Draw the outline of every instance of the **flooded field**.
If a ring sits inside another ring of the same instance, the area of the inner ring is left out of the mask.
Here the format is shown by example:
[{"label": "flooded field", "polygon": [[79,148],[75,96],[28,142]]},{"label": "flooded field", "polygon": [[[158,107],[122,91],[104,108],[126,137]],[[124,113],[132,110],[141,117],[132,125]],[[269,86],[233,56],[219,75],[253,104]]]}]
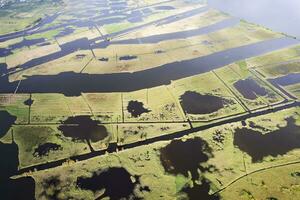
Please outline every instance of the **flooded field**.
[{"label": "flooded field", "polygon": [[254,100],[259,96],[263,96],[267,95],[267,90],[263,87],[258,84],[255,80],[251,79],[248,78],[248,79],[237,81],[238,82],[234,83],[234,87],[241,93],[243,97],[247,99]]},{"label": "flooded field", "polygon": [[195,183],[193,187],[187,187],[182,190],[183,193],[187,193],[186,194],[189,200],[198,200],[200,196],[202,198],[200,199],[213,200],[218,200],[221,198],[217,195],[211,195],[209,194],[211,187],[210,188],[210,183],[206,180],[205,179],[201,181],[201,184],[199,184]]},{"label": "flooded field", "polygon": [[98,125],[99,121],[95,120],[92,120],[90,116],[78,116],[74,117],[70,117],[66,120],[61,123],[63,124],[59,126],[58,129],[65,137],[69,137],[73,139],[75,141],[77,140],[86,141],[92,151],[94,151],[93,147],[92,147],[91,143],[97,142],[109,136],[109,133],[106,127],[102,125]]},{"label": "flooded field", "polygon": [[222,98],[216,96],[210,95],[203,95],[196,92],[188,91],[187,90],[180,98],[180,102],[185,112],[189,114],[207,114],[215,112],[223,108],[226,103],[226,100]]},{"label": "flooded field", "polygon": [[[145,0],[141,1],[117,0],[73,0],[17,1],[7,4],[6,0],[1,0],[0,5],[0,154],[0,200],[57,200],[61,199],[100,200],[144,200],[187,199],[193,200],[280,199],[300,199],[299,184],[300,163],[298,154],[300,150],[299,103],[299,74],[298,63],[300,56],[298,25],[287,30],[285,25],[291,26],[298,18],[294,16],[297,5],[263,0],[266,4],[256,0],[250,3],[243,0],[200,0]],[[280,27],[284,12],[290,15]],[[262,180],[253,178],[257,173],[261,173]],[[282,183],[273,184],[278,178]],[[282,168],[282,173],[274,172]]]},{"label": "flooded field", "polygon": [[[106,170],[94,173],[92,177],[88,178],[79,177],[77,180],[77,184],[81,189],[94,191],[96,199],[100,199],[108,196],[111,200],[117,200],[125,198],[130,199],[134,197],[134,189],[139,183],[138,177],[135,178],[135,184],[132,180],[132,176],[126,169],[113,167]],[[104,193],[103,193],[96,197],[96,192],[104,189]]]},{"label": "flooded field", "polygon": [[205,170],[199,164],[204,163],[212,156],[208,144],[200,138],[196,138],[194,139],[189,139],[186,141],[178,140],[174,140],[169,144],[165,147],[160,150],[160,159],[162,164],[164,168],[168,173],[177,174],[181,174],[188,177],[188,172],[191,172],[193,180],[198,180],[199,176],[198,170]]},{"label": "flooded field", "polygon": [[234,133],[234,145],[251,156],[253,162],[262,162],[265,157],[270,156],[276,157],[277,156],[286,154],[286,153],[295,149],[300,148],[300,126],[295,124],[295,119],[291,118],[286,119],[287,125],[283,127],[278,127],[278,129],[270,132],[262,133],[262,131],[245,128],[240,129],[236,129]]}]

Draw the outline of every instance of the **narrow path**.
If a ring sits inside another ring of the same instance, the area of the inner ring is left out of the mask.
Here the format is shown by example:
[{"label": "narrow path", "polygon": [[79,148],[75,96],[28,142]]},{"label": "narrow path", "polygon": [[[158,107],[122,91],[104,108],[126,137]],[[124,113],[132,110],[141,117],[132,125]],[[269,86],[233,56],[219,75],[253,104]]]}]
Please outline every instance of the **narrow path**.
[{"label": "narrow path", "polygon": [[224,187],[213,193],[213,195],[219,193],[220,193],[225,190],[232,185],[240,180],[249,176],[255,174],[259,172],[270,170],[276,168],[284,167],[287,166],[291,165],[300,164],[300,160],[295,161],[291,162],[275,165],[274,165],[267,167],[255,170],[251,172],[245,174],[237,178],[229,183]]}]

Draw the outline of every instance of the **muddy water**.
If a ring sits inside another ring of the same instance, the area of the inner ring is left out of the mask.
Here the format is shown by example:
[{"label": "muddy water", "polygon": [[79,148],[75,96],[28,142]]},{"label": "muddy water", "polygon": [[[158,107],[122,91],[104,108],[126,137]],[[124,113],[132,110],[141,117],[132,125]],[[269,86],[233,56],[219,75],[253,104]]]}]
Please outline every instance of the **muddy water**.
[{"label": "muddy water", "polygon": [[[118,200],[123,198],[126,199],[133,198],[134,194],[134,190],[136,186],[139,182],[139,180],[137,180],[134,184],[131,179],[131,175],[126,169],[122,168],[113,167],[101,172],[95,172],[92,177],[88,178],[83,177],[79,177],[77,180],[77,185],[82,189],[87,190],[91,190],[94,192],[96,192],[102,189],[106,189],[103,195],[96,199],[107,197],[108,197],[112,200]],[[135,178],[138,179],[138,177]]]},{"label": "muddy water", "polygon": [[39,157],[50,155],[49,154],[50,151],[55,151],[62,150],[62,149],[61,145],[60,145],[53,143],[46,143],[39,145],[35,150],[33,154],[34,156]]},{"label": "muddy water", "polygon": [[262,161],[265,156],[271,156],[275,157],[279,155],[283,155],[290,151],[294,149],[300,148],[300,127],[295,124],[295,119],[291,117],[286,120],[287,122],[287,126],[281,127],[277,130],[273,131],[263,134],[259,131],[251,129],[246,128],[236,129],[234,133],[234,145],[251,156],[253,162],[257,162]]},{"label": "muddy water", "polygon": [[149,110],[145,108],[144,109],[144,104],[142,102],[136,101],[129,101],[127,108],[127,110],[131,115],[131,116],[136,118],[140,116],[144,113],[148,113],[152,111],[150,110]]},{"label": "muddy water", "polygon": [[1,111],[0,109],[0,138],[4,136],[9,130],[15,122],[17,118],[6,111]]},{"label": "muddy water", "polygon": [[186,91],[180,98],[180,102],[184,111],[190,114],[207,114],[215,112],[223,108],[226,100],[222,98],[216,96],[210,95],[203,95],[196,92],[190,91]]},{"label": "muddy water", "polygon": [[250,78],[244,80],[240,80],[234,83],[234,87],[241,93],[243,97],[247,99],[254,100],[259,96],[263,96],[267,95],[267,90],[261,86],[254,80]]},{"label": "muddy water", "polygon": [[205,171],[199,164],[207,162],[212,155],[211,150],[208,145],[205,141],[199,138],[189,139],[186,141],[178,140],[174,140],[169,144],[165,147],[160,150],[160,160],[166,172],[173,174],[181,174],[188,177],[188,172],[190,171],[192,175],[193,180],[197,180],[199,177],[198,169]]}]

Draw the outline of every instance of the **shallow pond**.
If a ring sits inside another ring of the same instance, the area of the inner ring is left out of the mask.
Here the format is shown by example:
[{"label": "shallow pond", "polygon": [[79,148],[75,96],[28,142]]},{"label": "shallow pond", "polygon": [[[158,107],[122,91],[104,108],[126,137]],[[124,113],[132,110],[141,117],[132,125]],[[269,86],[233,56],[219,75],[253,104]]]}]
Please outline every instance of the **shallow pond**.
[{"label": "shallow pond", "polygon": [[138,117],[142,115],[143,113],[147,113],[151,112],[151,110],[144,108],[144,104],[142,102],[136,101],[129,101],[128,103],[127,110],[132,116],[133,117],[137,118]]},{"label": "shallow pond", "polygon": [[181,174],[188,177],[188,172],[190,171],[192,175],[193,180],[197,180],[199,177],[198,169],[205,171],[199,164],[207,162],[212,155],[211,150],[206,142],[200,138],[195,138],[193,139],[189,139],[186,141],[178,140],[174,140],[169,144],[160,150],[160,159],[163,166],[166,171],[172,174]]},{"label": "shallow pond", "polygon": [[[123,168],[113,167],[99,172],[95,172],[92,177],[88,178],[89,177],[79,177],[77,180],[77,184],[79,188],[92,191],[95,192],[105,189],[105,191],[103,195],[101,195],[99,199],[101,198],[108,197],[112,200],[118,200],[123,198],[128,199],[133,197],[134,195],[134,190],[137,184],[139,184],[139,180],[137,180],[134,184],[131,179],[131,174],[125,169]],[[138,179],[138,177],[135,178]]]},{"label": "shallow pond", "polygon": [[259,96],[263,96],[267,95],[267,90],[263,87],[259,85],[256,81],[250,78],[242,80],[240,80],[234,83],[234,87],[238,90],[238,92],[242,94],[243,97],[247,99],[254,100]]},{"label": "shallow pond", "polygon": [[191,91],[186,91],[180,98],[180,103],[182,106],[183,110],[189,114],[207,114],[215,112],[223,108],[226,100],[220,97],[215,96],[211,95],[206,95],[208,94],[203,95],[199,93]]},{"label": "shallow pond", "polygon": [[295,119],[291,117],[286,120],[288,124],[284,127],[280,127],[276,130],[262,134],[260,131],[246,128],[239,128],[235,130],[234,135],[234,145],[238,147],[242,151],[247,153],[251,157],[253,162],[257,162],[262,161],[265,156],[271,156],[275,157],[279,155],[283,155],[290,151],[294,149],[300,148],[300,127],[295,124]]}]

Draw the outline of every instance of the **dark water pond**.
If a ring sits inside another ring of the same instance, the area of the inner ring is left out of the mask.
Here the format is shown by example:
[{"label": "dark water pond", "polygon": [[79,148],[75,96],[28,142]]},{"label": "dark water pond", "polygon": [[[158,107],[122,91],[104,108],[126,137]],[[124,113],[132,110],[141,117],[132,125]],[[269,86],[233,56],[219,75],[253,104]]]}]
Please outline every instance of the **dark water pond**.
[{"label": "dark water pond", "polygon": [[[106,197],[108,197],[112,200],[127,199],[132,198],[134,195],[134,190],[137,184],[139,184],[139,180],[137,180],[134,184],[131,179],[131,175],[127,170],[123,168],[114,167],[106,170],[105,171],[95,172],[92,177],[88,178],[83,177],[79,177],[77,180],[77,184],[79,188],[87,190],[91,190],[94,192],[101,190],[101,189],[105,189],[105,191],[103,195],[98,198],[98,199]],[[138,177],[135,178],[138,179]]]},{"label": "dark water pond", "polygon": [[234,145],[251,156],[253,162],[257,162],[262,161],[265,156],[271,156],[275,157],[279,155],[283,155],[290,151],[294,149],[300,148],[300,126],[295,125],[295,119],[291,117],[286,120],[287,122],[287,126],[281,127],[277,130],[273,131],[263,134],[259,131],[251,129],[245,128],[239,128],[235,130],[234,135]]},{"label": "dark water pond", "polygon": [[[70,96],[76,96],[81,95],[82,92],[128,92],[157,86],[170,84],[171,80],[175,80],[203,73],[226,65],[236,61],[259,55],[298,43],[298,41],[288,38],[281,38],[279,39],[274,39],[222,51],[210,55],[188,60],[166,64],[152,69],[131,73],[97,74],[89,74],[69,72],[62,73],[58,75],[37,75],[28,77],[20,83],[18,90],[18,93],[61,93]],[[13,93],[19,83],[19,81],[9,83],[7,76],[0,78],[0,89],[0,93]],[[70,48],[75,51],[77,48],[66,46],[63,48]],[[80,48],[81,41],[78,41],[78,47]]]},{"label": "dark water pond", "polygon": [[58,127],[58,130],[60,130],[64,136],[73,138],[75,140],[84,140],[88,142],[97,142],[104,139],[105,138],[109,135],[109,133],[105,126],[101,125],[98,125],[100,122],[96,120],[92,120],[90,116],[76,116],[74,117],[70,117],[66,120],[61,123],[63,124]]},{"label": "dark water pond", "polygon": [[145,108],[144,109],[144,104],[142,102],[136,101],[129,101],[127,108],[128,112],[133,116],[131,117],[135,117],[136,118],[140,116],[144,113],[148,113],[152,111],[150,110],[149,110]]},{"label": "dark water pond", "polygon": [[188,177],[188,172],[190,171],[192,175],[193,180],[197,180],[199,177],[198,169],[204,171],[205,169],[200,166],[201,163],[205,163],[212,156],[210,147],[208,146],[207,142],[199,138],[189,139],[186,141],[178,140],[174,140],[169,144],[160,150],[160,159],[163,166],[166,171],[172,174],[181,174]]},{"label": "dark water pond", "polygon": [[120,60],[130,60],[137,59],[137,56],[134,56],[129,55],[125,56],[121,56],[119,59]]},{"label": "dark water pond", "polygon": [[267,90],[263,87],[259,85],[256,81],[250,78],[247,79],[241,80],[240,80],[234,83],[234,87],[241,93],[243,97],[247,99],[254,100],[259,96],[263,96],[267,95]]},{"label": "dark water pond", "polygon": [[11,127],[15,122],[17,118],[6,111],[0,110],[0,138],[4,136],[9,130]]},{"label": "dark water pond", "polygon": [[101,57],[103,58],[99,58],[98,60],[104,62],[108,62],[109,60],[109,58],[105,57]]},{"label": "dark water pond", "polygon": [[51,151],[55,151],[62,150],[62,149],[61,145],[55,144],[56,143],[51,143],[47,142],[47,143],[42,144],[37,147],[34,151],[33,155],[37,157],[40,157],[49,155],[50,150]]},{"label": "dark water pond", "polygon": [[184,111],[190,114],[207,114],[215,112],[223,108],[225,103],[226,103],[226,100],[220,97],[205,94],[205,95],[200,94],[196,92],[190,91],[186,91],[180,98],[180,103]]},{"label": "dark water pond", "polygon": [[6,48],[0,48],[0,57],[4,57],[8,56],[12,54],[11,50]]},{"label": "dark water pond", "polygon": [[194,186],[192,187],[184,187],[186,188],[182,189],[182,192],[186,193],[189,200],[201,200],[199,199],[208,200],[218,200],[221,198],[217,195],[210,195],[209,193],[211,189],[211,187],[209,181],[205,180],[202,180],[201,184],[194,183]]},{"label": "dark water pond", "polygon": [[154,9],[159,10],[172,10],[176,9],[172,6],[157,6],[155,7],[154,8]]},{"label": "dark water pond", "polygon": [[32,106],[33,102],[34,104],[34,99],[33,101],[31,97],[29,98],[23,102],[25,104],[23,105]]},{"label": "dark water pond", "polygon": [[253,1],[245,0],[211,0],[207,1],[210,6],[218,9],[228,13],[231,15],[242,18],[248,21],[265,26],[279,32],[283,32],[291,35],[299,37],[300,35],[300,29],[299,25],[300,17],[300,2],[297,0],[287,0],[283,1],[279,0],[251,0]]},{"label": "dark water pond", "polygon": [[35,182],[33,178],[29,177],[21,177],[23,178],[13,179],[9,179],[5,181],[4,182],[0,181],[0,195],[1,199],[6,200],[32,200],[36,199],[35,196]]},{"label": "dark water pond", "polygon": [[13,142],[14,143],[9,144],[5,144],[1,142],[0,143],[0,156],[3,160],[4,161],[0,162],[0,181],[6,179],[15,174],[18,170],[19,163],[18,156],[19,152],[17,144]]}]

